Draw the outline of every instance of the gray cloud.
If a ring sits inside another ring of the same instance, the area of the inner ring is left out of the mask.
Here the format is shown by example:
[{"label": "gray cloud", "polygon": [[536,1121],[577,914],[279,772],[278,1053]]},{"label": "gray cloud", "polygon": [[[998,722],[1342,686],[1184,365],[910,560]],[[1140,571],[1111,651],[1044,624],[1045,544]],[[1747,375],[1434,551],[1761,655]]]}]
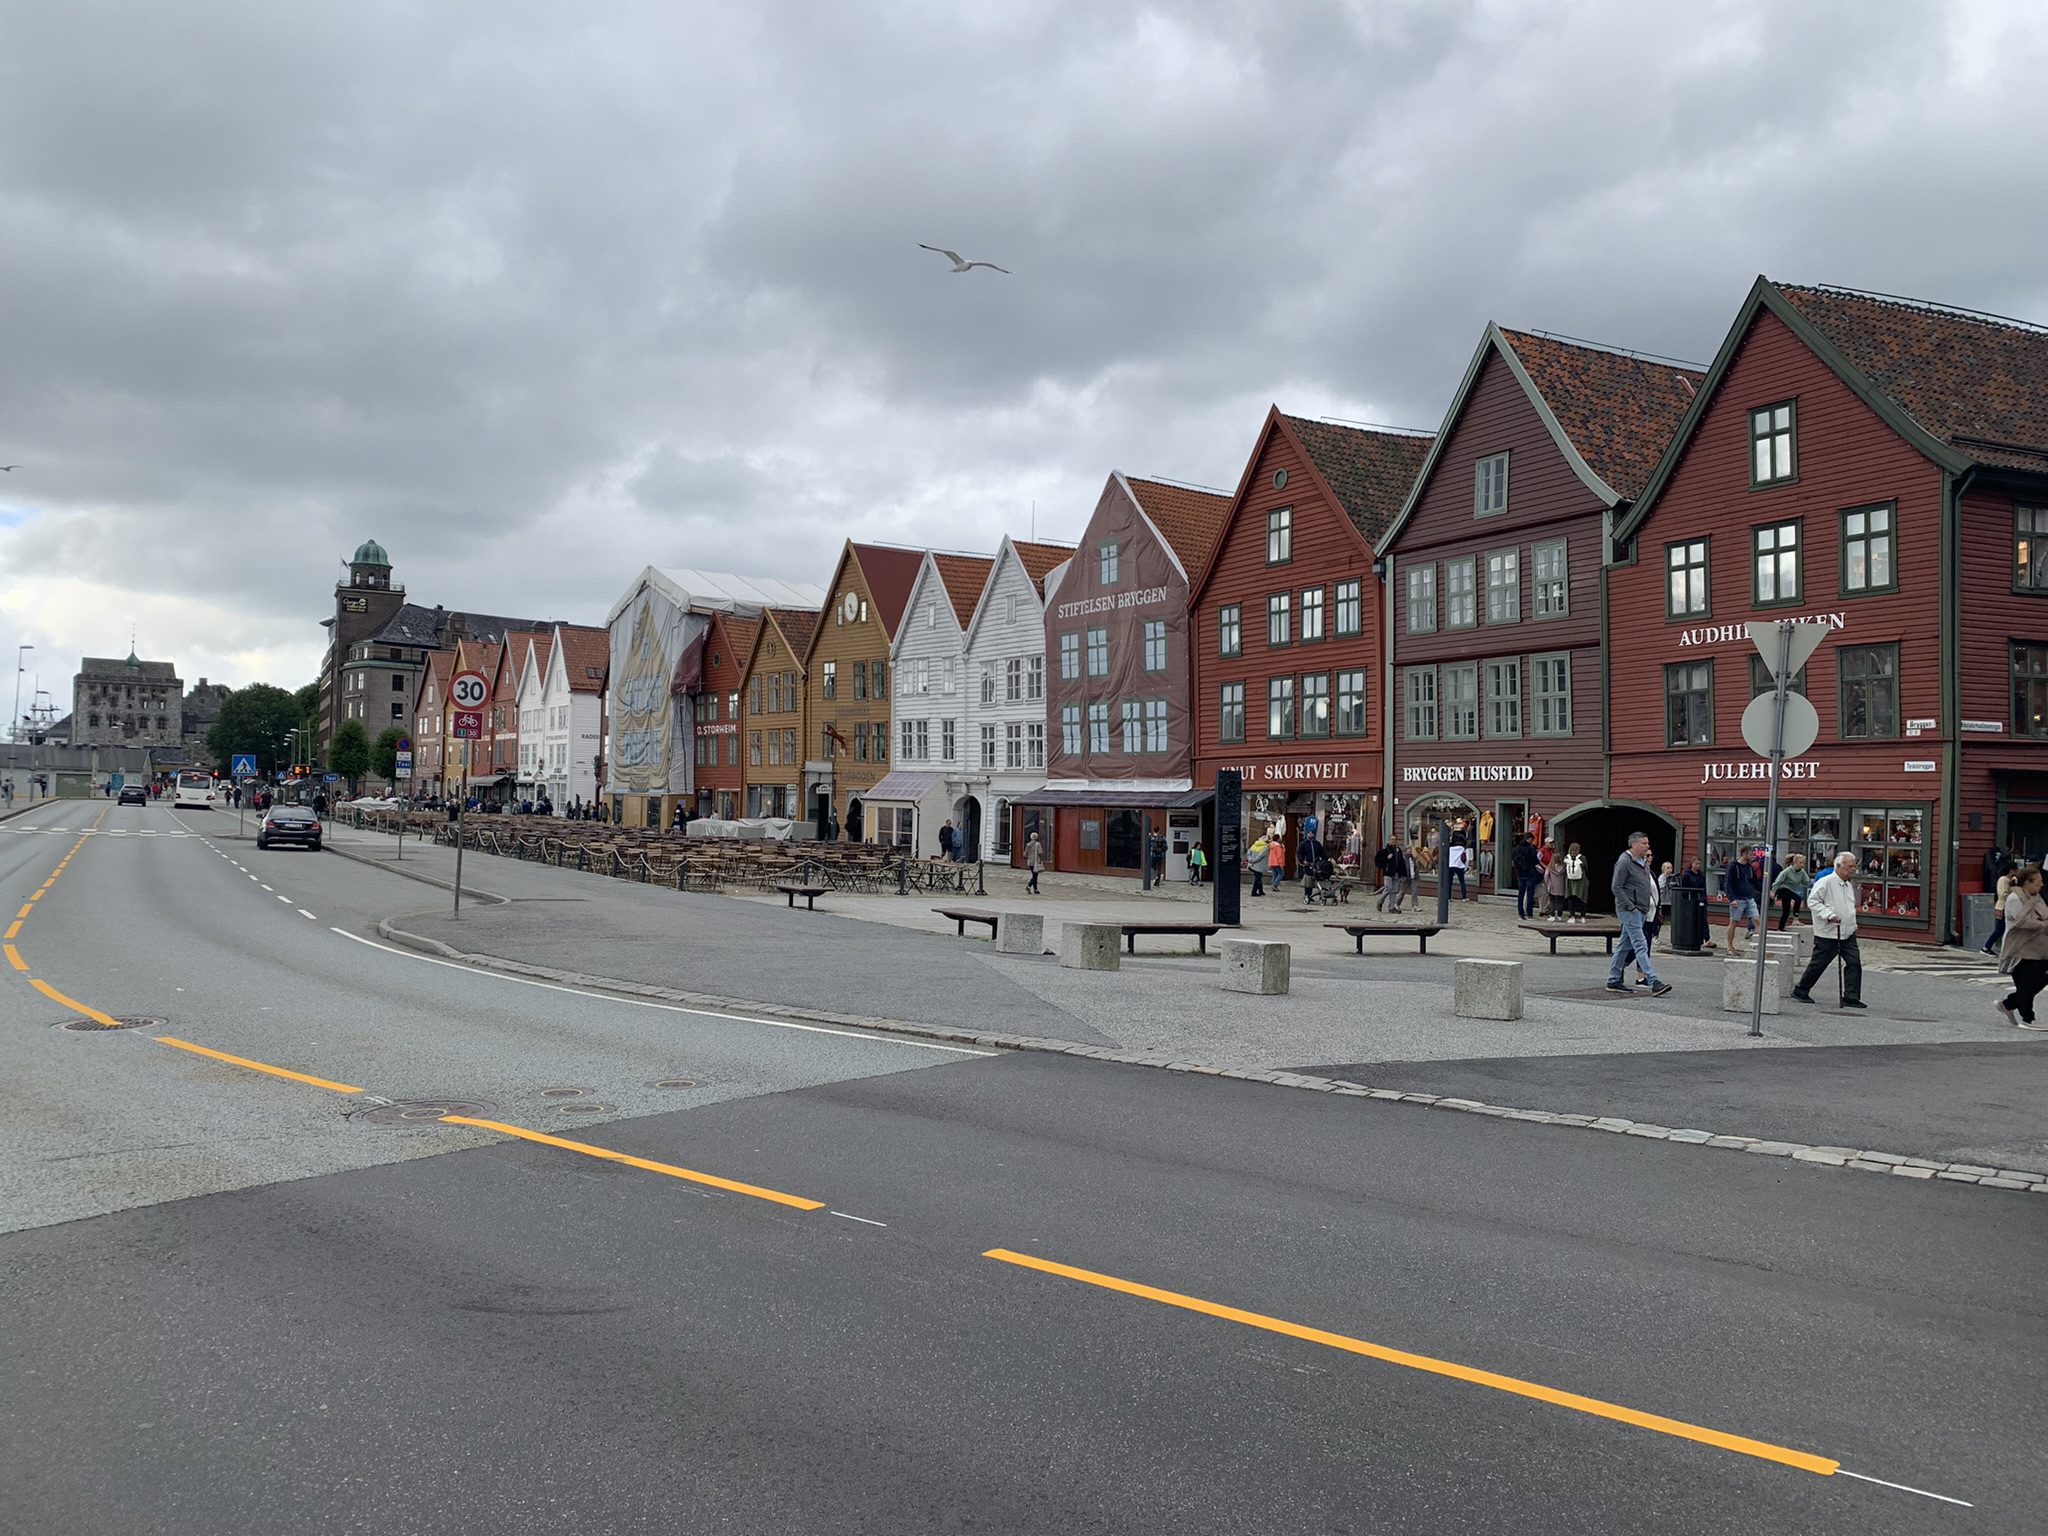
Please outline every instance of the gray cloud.
[{"label": "gray cloud", "polygon": [[[0,0],[0,461],[25,465],[0,485],[0,635],[37,643],[47,687],[77,652],[119,650],[130,618],[190,675],[309,677],[337,558],[374,533],[425,601],[597,619],[640,565],[667,560],[820,580],[847,534],[989,549],[1005,531],[1077,532],[1109,467],[1233,486],[1267,402],[1299,412],[1433,426],[1486,318],[1703,359],[1757,270],[2048,317],[2048,200],[2028,90],[2048,50],[2025,0],[1965,8],[1902,0],[1804,6],[1476,3],[733,7],[617,4],[586,15],[548,4],[141,7]],[[955,278],[921,239],[1015,268]]]}]

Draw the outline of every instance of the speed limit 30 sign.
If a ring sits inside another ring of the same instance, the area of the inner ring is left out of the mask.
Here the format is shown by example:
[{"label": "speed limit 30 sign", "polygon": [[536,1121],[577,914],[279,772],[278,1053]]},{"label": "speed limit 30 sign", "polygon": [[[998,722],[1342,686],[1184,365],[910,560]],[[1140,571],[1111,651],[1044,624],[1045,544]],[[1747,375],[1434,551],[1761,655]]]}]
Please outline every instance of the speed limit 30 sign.
[{"label": "speed limit 30 sign", "polygon": [[475,671],[465,671],[455,675],[450,685],[449,699],[457,710],[473,711],[480,710],[487,706],[490,696],[489,680],[482,673]]}]

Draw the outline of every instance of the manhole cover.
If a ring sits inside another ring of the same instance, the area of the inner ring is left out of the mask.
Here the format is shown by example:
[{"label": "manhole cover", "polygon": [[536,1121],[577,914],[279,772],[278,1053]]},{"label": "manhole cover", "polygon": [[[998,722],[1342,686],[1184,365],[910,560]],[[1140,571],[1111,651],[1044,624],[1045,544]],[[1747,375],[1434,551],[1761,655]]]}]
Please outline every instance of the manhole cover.
[{"label": "manhole cover", "polygon": [[698,1086],[697,1080],[689,1077],[669,1077],[654,1081],[651,1086],[657,1089],[690,1089]]},{"label": "manhole cover", "polygon": [[88,1018],[76,1018],[63,1021],[54,1027],[69,1031],[99,1033],[112,1029],[151,1029],[163,1026],[166,1021],[160,1017],[144,1016],[117,1017],[110,1026]]},{"label": "manhole cover", "polygon": [[483,1118],[495,1115],[498,1107],[489,1101],[437,1097],[433,1098],[400,1100],[369,1107],[349,1116],[356,1123],[385,1127],[416,1128],[434,1124],[449,1115]]},{"label": "manhole cover", "polygon": [[564,1103],[557,1106],[559,1113],[571,1115],[598,1115],[612,1112],[614,1106],[590,1100]]},{"label": "manhole cover", "polygon": [[539,1098],[550,1100],[583,1098],[591,1096],[592,1090],[578,1087],[551,1087],[536,1091]]}]

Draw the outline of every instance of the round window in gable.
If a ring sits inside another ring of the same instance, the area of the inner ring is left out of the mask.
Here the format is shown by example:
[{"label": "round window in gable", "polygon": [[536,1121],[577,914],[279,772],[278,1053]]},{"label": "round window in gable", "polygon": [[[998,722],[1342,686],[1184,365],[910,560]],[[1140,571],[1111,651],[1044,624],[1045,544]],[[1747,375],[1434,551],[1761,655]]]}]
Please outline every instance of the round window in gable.
[{"label": "round window in gable", "polygon": [[1273,485],[1276,490],[1284,489],[1288,477],[1286,468],[1280,468],[1275,471],[1273,478]]}]

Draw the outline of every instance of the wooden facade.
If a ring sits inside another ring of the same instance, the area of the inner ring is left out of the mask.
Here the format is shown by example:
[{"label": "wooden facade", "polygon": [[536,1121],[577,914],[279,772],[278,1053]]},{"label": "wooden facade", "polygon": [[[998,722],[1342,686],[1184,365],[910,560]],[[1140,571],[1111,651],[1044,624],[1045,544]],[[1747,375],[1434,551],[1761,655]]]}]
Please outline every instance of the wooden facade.
[{"label": "wooden facade", "polygon": [[1432,844],[1438,819],[1464,823],[1473,841],[1472,887],[1513,892],[1510,851],[1527,830],[1553,840],[1560,855],[1578,840],[1598,862],[1617,833],[1605,825],[1605,654],[1601,602],[1602,568],[1614,519],[1641,489],[1703,377],[1678,365],[1489,325],[1406,507],[1380,548],[1387,561],[1390,678],[1384,704],[1391,763],[1391,829],[1406,842]]},{"label": "wooden facade", "polygon": [[866,841],[867,820],[864,796],[889,771],[892,746],[890,649],[926,552],[907,548],[847,541],[830,583],[807,659],[806,704],[811,730],[804,763],[805,816],[815,821],[835,820],[848,841]]},{"label": "wooden facade", "polygon": [[[1758,279],[1696,407],[1623,535],[1631,559],[1610,572],[1609,619],[1613,641],[1612,793],[1658,809],[1710,867],[1759,842],[1823,866],[1839,850],[1857,855],[1864,921],[1888,937],[1938,941],[1956,934],[1960,896],[1982,884],[1982,852],[1997,838],[2048,846],[2048,750],[2016,699],[2014,652],[2048,633],[2018,522],[2030,500],[2048,503],[2048,335],[2009,323],[1839,290],[1782,288]],[[1744,624],[1786,618],[1821,621],[1829,631],[1799,680],[1820,721],[1816,745],[1787,766],[1775,836],[1764,825],[1763,767],[1741,738],[1740,716],[1762,678]],[[1698,583],[1674,572],[1701,567]]]},{"label": "wooden facade", "polygon": [[746,738],[744,687],[751,651],[762,624],[756,617],[731,612],[713,613],[703,648],[700,687],[690,698],[694,729],[695,815],[730,820],[741,815],[745,801],[745,768],[741,762]]},{"label": "wooden facade", "polygon": [[765,610],[742,676],[742,815],[747,818],[801,818],[805,815],[801,785],[804,742],[808,739],[805,694],[805,660],[819,615],[806,610],[774,608]]},{"label": "wooden facade", "polygon": [[1232,501],[1229,517],[1194,597],[1195,783],[1209,786],[1220,768],[1242,773],[1245,829],[1261,831],[1284,820],[1290,872],[1304,817],[1315,816],[1325,839],[1341,843],[1352,825],[1371,833],[1381,825],[1383,637],[1374,541],[1384,535],[1402,506],[1433,440],[1427,435],[1367,430],[1283,415],[1270,409]]}]

